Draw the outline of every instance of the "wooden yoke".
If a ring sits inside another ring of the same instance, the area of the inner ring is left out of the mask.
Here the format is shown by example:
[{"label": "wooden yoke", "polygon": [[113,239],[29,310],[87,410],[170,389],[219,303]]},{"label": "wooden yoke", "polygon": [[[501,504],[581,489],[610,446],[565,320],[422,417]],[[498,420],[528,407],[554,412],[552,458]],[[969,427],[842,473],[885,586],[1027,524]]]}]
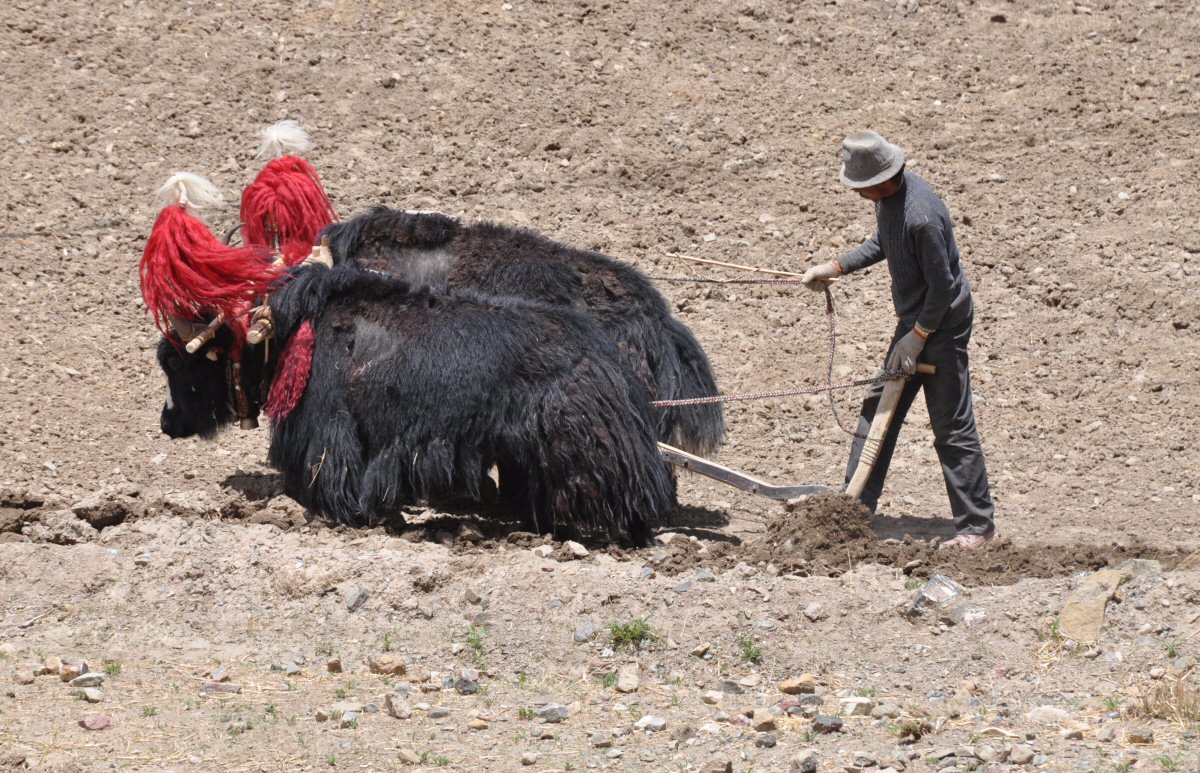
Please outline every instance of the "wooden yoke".
[{"label": "wooden yoke", "polygon": [[[876,463],[883,440],[887,433],[901,394],[908,380],[902,378],[886,381],[857,465],[845,491],[846,494],[856,499],[860,497]],[[931,374],[936,373],[936,366],[924,363],[917,363],[916,373]]]}]

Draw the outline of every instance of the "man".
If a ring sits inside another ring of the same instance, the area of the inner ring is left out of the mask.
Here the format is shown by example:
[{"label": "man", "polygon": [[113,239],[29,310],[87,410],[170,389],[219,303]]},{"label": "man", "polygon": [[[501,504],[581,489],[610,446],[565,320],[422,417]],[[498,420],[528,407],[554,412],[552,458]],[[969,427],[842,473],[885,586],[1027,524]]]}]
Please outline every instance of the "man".
[{"label": "man", "polygon": [[[837,259],[809,268],[802,281],[811,289],[820,290],[830,280],[885,260],[890,273],[893,300],[898,322],[884,368],[913,375],[918,361],[936,365],[936,374],[915,376],[907,382],[860,501],[875,511],[903,420],[918,391],[923,390],[958,535],[941,546],[976,549],[995,539],[994,513],[983,455],[974,418],[967,349],[973,322],[972,293],[961,265],[948,210],[926,182],[905,168],[905,153],[872,130],[849,135],[843,142],[841,181],[875,205],[877,231],[865,243]],[[866,436],[884,386],[878,383],[864,400],[859,419],[859,435]],[[862,436],[853,442],[847,473],[847,483],[857,465],[865,441]]]}]

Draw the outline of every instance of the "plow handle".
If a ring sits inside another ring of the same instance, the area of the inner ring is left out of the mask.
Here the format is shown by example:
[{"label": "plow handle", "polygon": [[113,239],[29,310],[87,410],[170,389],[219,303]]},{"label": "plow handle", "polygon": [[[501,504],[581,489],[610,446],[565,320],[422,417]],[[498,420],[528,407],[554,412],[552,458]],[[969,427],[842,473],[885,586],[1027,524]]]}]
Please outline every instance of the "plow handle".
[{"label": "plow handle", "polygon": [[[888,430],[901,394],[907,382],[907,379],[896,379],[886,382],[875,412],[856,467],[844,493],[857,499],[862,493],[876,463],[883,440]],[[915,371],[924,374],[932,374],[936,372],[936,367],[926,363],[918,363]]]}]

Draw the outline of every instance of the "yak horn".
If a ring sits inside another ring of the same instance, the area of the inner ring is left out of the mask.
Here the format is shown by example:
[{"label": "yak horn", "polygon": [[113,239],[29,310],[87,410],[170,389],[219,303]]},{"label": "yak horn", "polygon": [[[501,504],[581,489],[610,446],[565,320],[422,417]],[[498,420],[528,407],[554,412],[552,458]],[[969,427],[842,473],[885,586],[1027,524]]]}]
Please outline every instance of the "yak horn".
[{"label": "yak horn", "polygon": [[303,264],[311,264],[318,263],[332,269],[334,264],[332,254],[329,248],[328,237],[323,237],[320,244],[314,246],[309,256],[303,262]]},{"label": "yak horn", "polygon": [[273,320],[269,306],[264,305],[256,308],[252,314],[250,327],[247,333],[247,342],[256,345],[270,338],[273,334]]},{"label": "yak horn", "polygon": [[185,348],[188,353],[195,353],[212,339],[224,322],[224,314],[219,314],[202,329],[186,344]]}]

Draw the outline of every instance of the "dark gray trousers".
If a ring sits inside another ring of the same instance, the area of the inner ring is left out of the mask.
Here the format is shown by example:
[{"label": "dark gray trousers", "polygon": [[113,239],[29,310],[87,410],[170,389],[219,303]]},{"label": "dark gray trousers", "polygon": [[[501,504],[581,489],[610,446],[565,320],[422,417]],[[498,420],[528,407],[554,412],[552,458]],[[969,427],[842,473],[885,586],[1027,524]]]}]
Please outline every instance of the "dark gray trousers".
[{"label": "dark gray trousers", "polygon": [[[942,469],[956,529],[959,533],[986,534],[994,528],[994,506],[991,499],[985,464],[974,416],[969,372],[967,348],[972,328],[972,317],[957,328],[937,331],[930,335],[919,361],[936,365],[937,374],[911,377],[904,388],[888,431],[883,441],[877,461],[861,496],[861,501],[873,511],[877,506],[903,421],[918,392],[923,388],[934,437],[934,444]],[[874,386],[863,402],[858,425],[858,434],[866,436],[883,390],[883,382]],[[846,477],[847,484],[858,463],[865,440],[857,437],[852,446]],[[897,326],[889,351],[910,330],[906,327]]]}]

